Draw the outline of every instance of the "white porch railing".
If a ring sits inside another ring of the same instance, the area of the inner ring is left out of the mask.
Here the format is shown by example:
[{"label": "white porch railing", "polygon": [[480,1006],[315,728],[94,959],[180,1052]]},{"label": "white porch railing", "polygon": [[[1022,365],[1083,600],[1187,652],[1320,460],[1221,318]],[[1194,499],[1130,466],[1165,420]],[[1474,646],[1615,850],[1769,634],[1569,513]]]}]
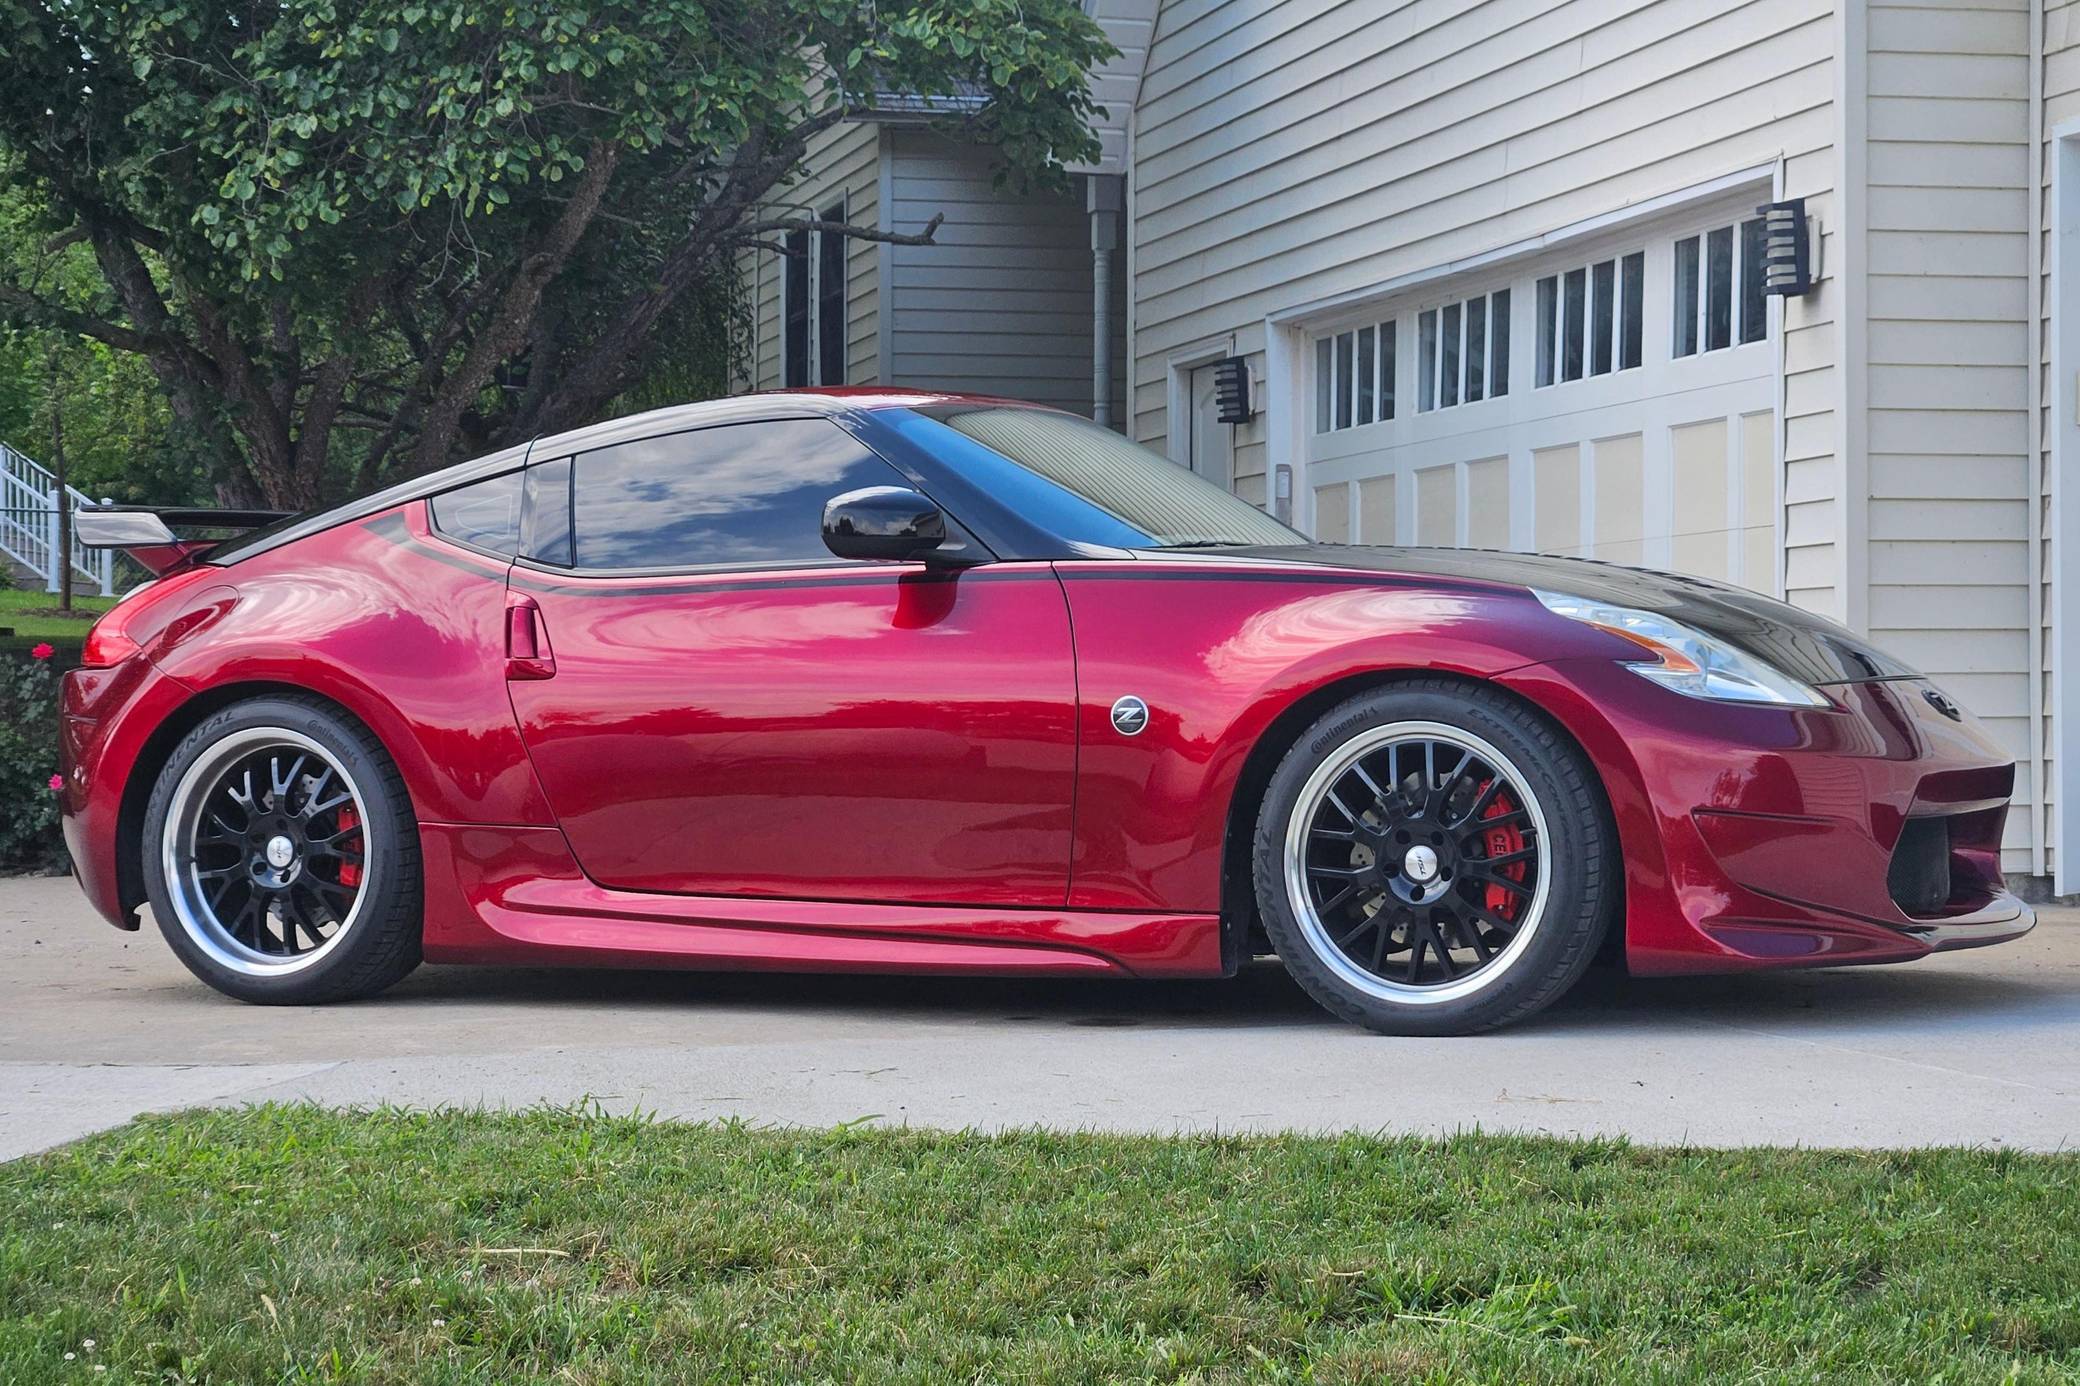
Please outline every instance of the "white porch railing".
[{"label": "white porch railing", "polygon": [[[47,592],[59,591],[62,568],[55,558],[59,548],[59,519],[56,477],[36,461],[0,442],[0,551],[42,577]],[[96,585],[102,596],[113,592],[115,554],[112,550],[83,548],[74,534],[68,565],[74,574]],[[69,485],[67,489],[73,508],[97,502]]]}]

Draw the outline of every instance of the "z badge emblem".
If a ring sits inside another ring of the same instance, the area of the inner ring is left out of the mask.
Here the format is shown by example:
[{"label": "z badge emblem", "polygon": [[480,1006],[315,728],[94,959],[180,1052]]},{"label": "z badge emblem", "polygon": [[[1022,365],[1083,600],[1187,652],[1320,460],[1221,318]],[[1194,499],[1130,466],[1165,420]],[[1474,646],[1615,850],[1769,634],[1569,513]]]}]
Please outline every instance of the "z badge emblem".
[{"label": "z badge emblem", "polygon": [[1110,710],[1111,722],[1117,732],[1124,736],[1134,736],[1146,728],[1149,718],[1149,708],[1143,700],[1133,695],[1125,695],[1115,701]]}]

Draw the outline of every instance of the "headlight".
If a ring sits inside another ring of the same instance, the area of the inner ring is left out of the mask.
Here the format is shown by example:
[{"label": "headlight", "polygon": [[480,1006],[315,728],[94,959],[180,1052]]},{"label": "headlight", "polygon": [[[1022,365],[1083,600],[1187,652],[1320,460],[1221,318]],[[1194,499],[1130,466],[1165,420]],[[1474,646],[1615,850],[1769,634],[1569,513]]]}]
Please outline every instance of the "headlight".
[{"label": "headlight", "polygon": [[1813,707],[1828,705],[1824,696],[1749,653],[1664,616],[1569,595],[1533,589],[1536,597],[1553,613],[1603,629],[1641,646],[1642,659],[1625,663],[1638,674],[1686,696],[1714,700]]}]

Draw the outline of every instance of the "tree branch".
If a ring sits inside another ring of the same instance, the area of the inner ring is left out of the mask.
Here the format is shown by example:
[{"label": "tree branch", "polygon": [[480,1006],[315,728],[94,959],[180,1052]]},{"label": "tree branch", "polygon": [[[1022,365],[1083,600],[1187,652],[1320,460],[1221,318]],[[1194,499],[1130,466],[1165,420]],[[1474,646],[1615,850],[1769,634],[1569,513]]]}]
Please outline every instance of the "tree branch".
[{"label": "tree branch", "polygon": [[[920,233],[902,233],[859,226],[845,222],[814,219],[780,219],[753,223],[733,229],[716,240],[722,244],[735,244],[756,239],[772,232],[801,231],[835,234],[858,240],[912,246],[936,245],[935,232],[945,219],[945,213],[934,213]],[[784,250],[780,253],[792,255],[797,253]]]},{"label": "tree branch", "polygon": [[11,284],[0,283],[0,305],[11,309],[25,321],[93,338],[119,350],[141,355],[149,354],[152,345],[142,334],[56,303]]},{"label": "tree branch", "polygon": [[522,258],[520,269],[508,284],[489,322],[481,329],[429,408],[414,449],[414,461],[422,472],[444,461],[456,438],[463,413],[500,364],[525,343],[545,286],[559,273],[589,226],[604,198],[622,151],[618,144],[595,143],[569,201],[536,248]]}]

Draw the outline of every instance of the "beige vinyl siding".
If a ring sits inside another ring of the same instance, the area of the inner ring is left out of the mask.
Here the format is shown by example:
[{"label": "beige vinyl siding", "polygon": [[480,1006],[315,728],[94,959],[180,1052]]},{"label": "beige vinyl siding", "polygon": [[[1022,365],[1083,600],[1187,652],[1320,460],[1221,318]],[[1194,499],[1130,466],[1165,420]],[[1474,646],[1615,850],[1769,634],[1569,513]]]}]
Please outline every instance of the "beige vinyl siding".
[{"label": "beige vinyl siding", "polygon": [[2035,822],[2030,700],[2029,535],[2033,480],[2028,463],[2027,219],[2029,51],[2025,0],[1991,4],[1871,4],[1867,9],[1866,335],[1868,623],[1872,640],[1925,671],[1979,715],[2019,765],[2007,840],[2009,870],[2028,870]]},{"label": "beige vinyl siding", "polygon": [[[1675,0],[1542,0],[1467,6],[1457,0],[1288,0],[1281,4],[1172,0],[1160,12],[1134,126],[1137,305],[1133,432],[1146,442],[1166,436],[1167,356],[1190,343],[1232,333],[1246,350],[1260,348],[1266,314],[1377,285],[1742,170],[1784,162],[1787,188],[1830,227],[1834,129],[1832,8],[1823,0],[1758,0],[1712,7]],[[1792,598],[1834,611],[1832,297],[1826,291],[1787,309],[1786,353],[1795,361],[1795,402],[1785,417]],[[1238,477],[1263,466],[1238,438]]]},{"label": "beige vinyl siding", "polygon": [[[893,311],[889,384],[1010,396],[1091,414],[1092,312],[1091,230],[1080,189],[1019,194],[995,185],[990,152],[925,132],[891,131],[891,203],[894,229],[915,232],[937,213],[946,217],[930,246],[893,246],[889,258]],[[1125,256],[1114,254],[1114,344],[1116,408],[1123,404],[1125,340]]]},{"label": "beige vinyl siding", "polygon": [[[824,132],[812,141],[799,178],[775,194],[761,209],[761,215],[813,217],[843,198],[849,223],[874,230],[883,226],[879,192],[879,129],[872,124],[848,123]],[[847,247],[847,383],[875,383],[881,379],[879,357],[877,244],[854,238]],[[781,289],[783,256],[766,250],[747,256],[753,301],[750,388],[777,388],[781,383]]]}]

